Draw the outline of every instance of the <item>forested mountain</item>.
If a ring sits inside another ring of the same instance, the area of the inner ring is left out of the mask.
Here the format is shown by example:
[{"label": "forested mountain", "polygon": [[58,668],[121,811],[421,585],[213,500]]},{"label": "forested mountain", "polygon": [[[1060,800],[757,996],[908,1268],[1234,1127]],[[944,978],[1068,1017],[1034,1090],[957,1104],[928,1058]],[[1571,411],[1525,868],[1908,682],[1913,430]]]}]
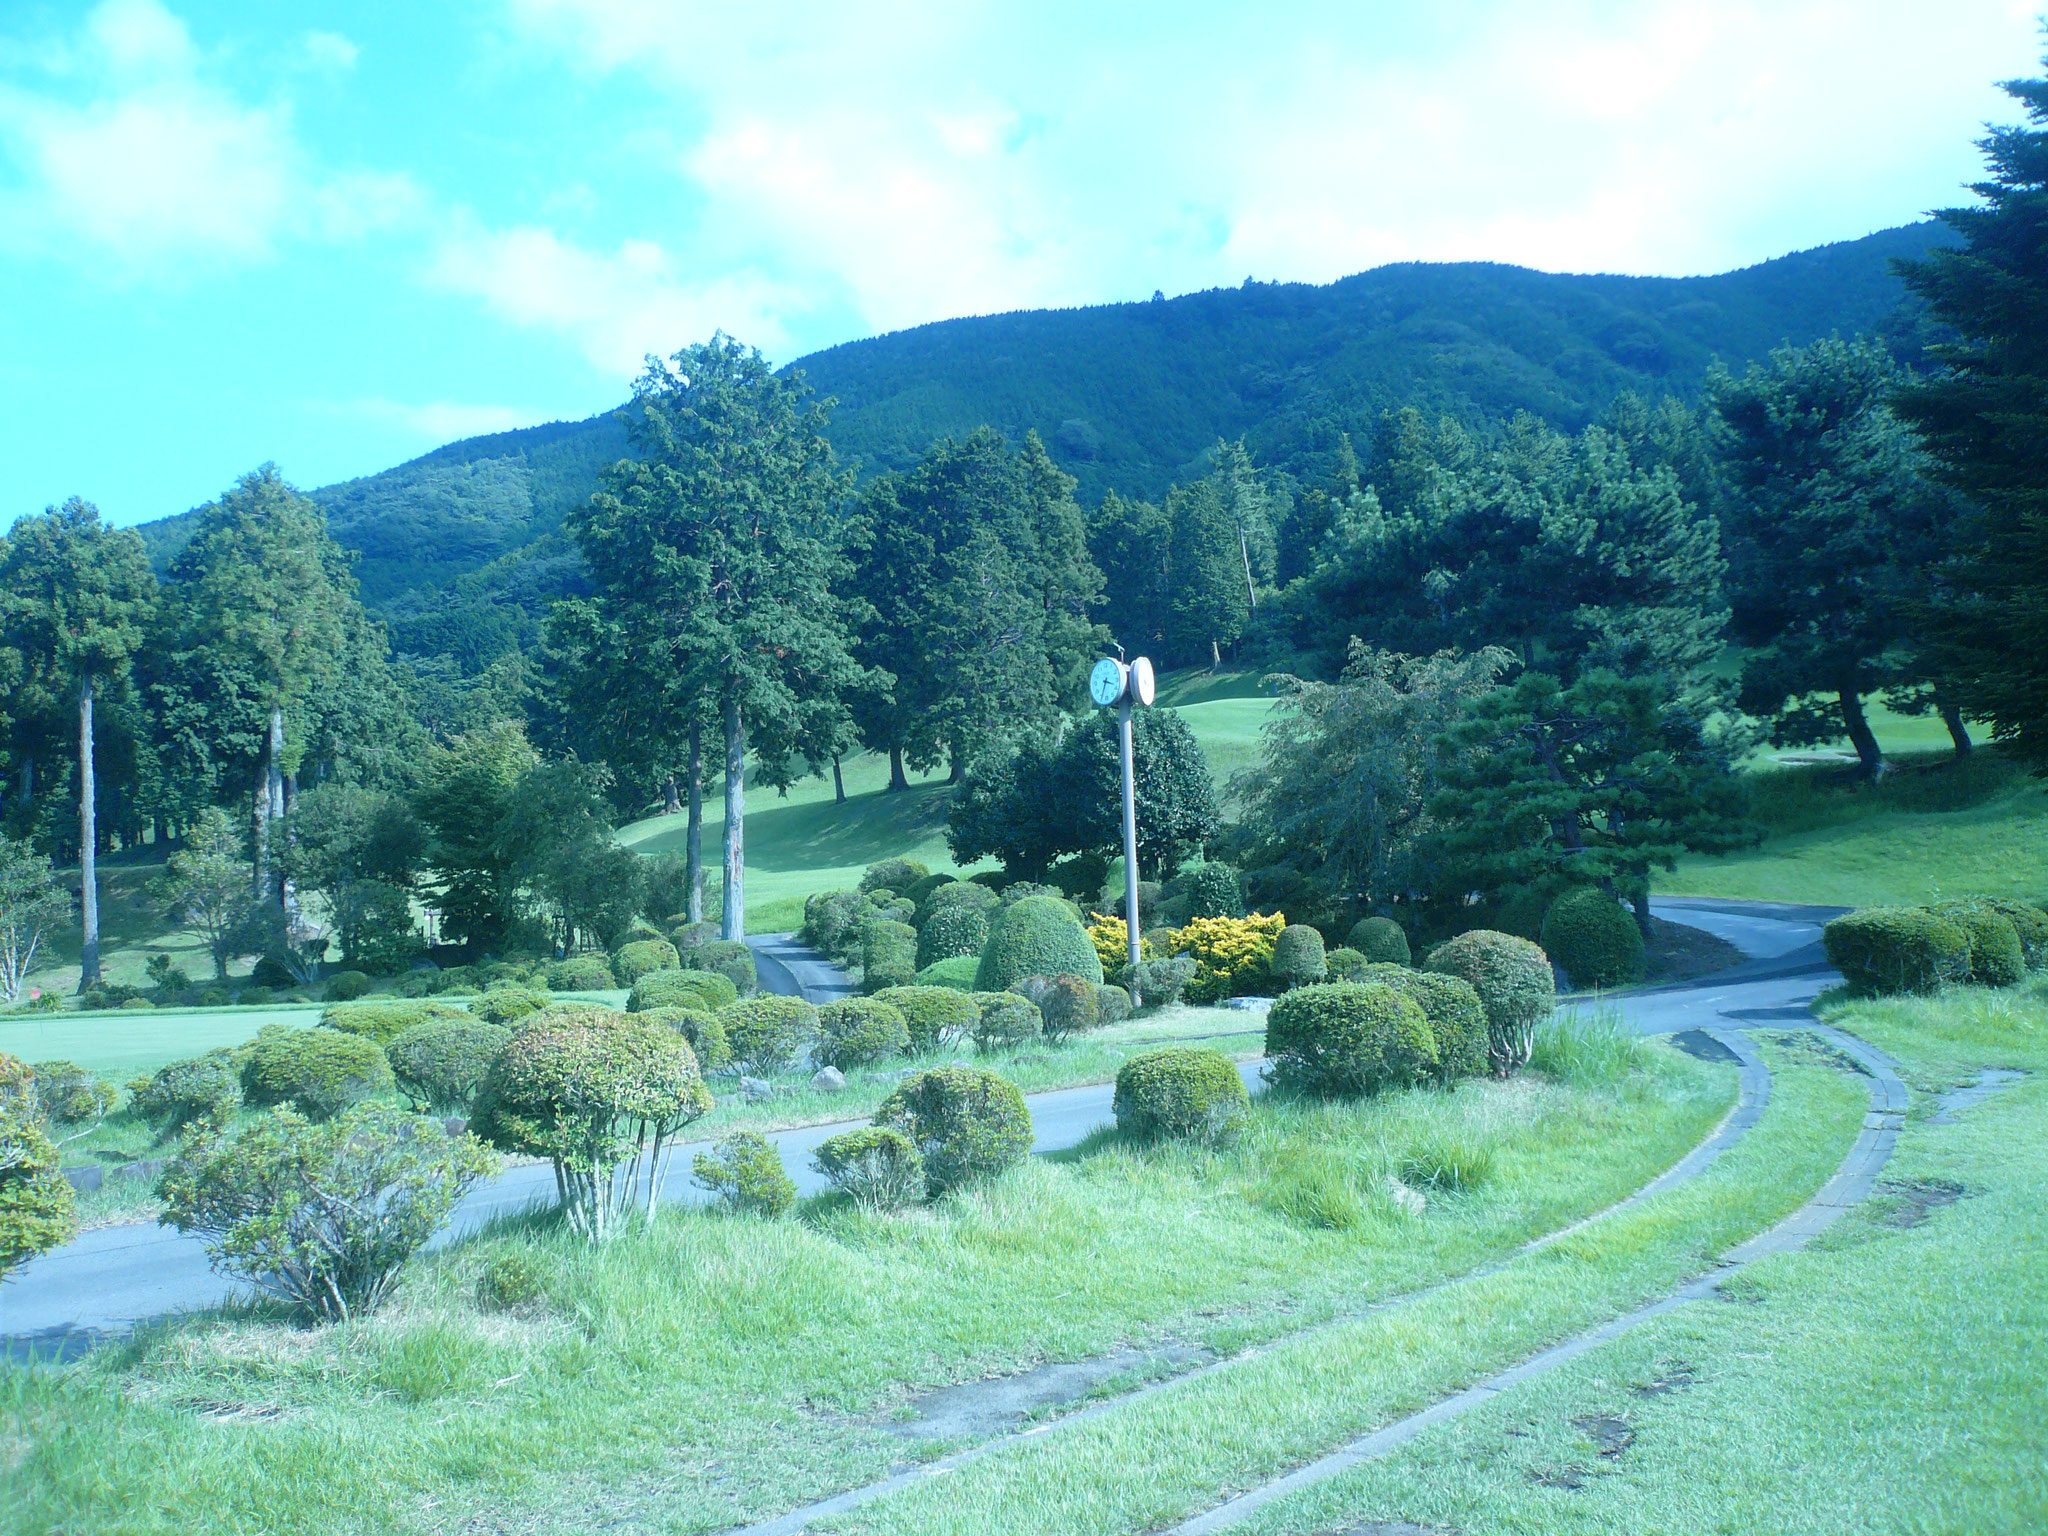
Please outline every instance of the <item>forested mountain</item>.
[{"label": "forested mountain", "polygon": [[[838,398],[831,431],[837,449],[869,472],[913,466],[932,439],[991,425],[1013,441],[1036,429],[1091,503],[1109,489],[1151,497],[1206,471],[1216,441],[1244,437],[1255,462],[1285,471],[1341,428],[1365,445],[1381,412],[1408,404],[1478,424],[1527,410],[1559,430],[1582,427],[1621,393],[1696,395],[1714,358],[1738,367],[1784,342],[1871,331],[1890,334],[1909,361],[1918,344],[1889,263],[1948,242],[1938,224],[1898,228],[1720,275],[1680,279],[1548,274],[1497,264],[1400,264],[1324,285],[1260,283],[1145,302],[950,320],[831,348],[798,361],[820,393]],[[598,467],[626,452],[622,424],[612,414],[458,441],[393,469],[314,492],[339,543],[358,553],[362,596],[389,621],[397,650],[453,658],[465,672],[536,638],[549,601],[580,586],[579,558],[560,533],[563,516],[594,489]],[[175,516],[140,530],[160,566],[183,540],[189,518]]]}]

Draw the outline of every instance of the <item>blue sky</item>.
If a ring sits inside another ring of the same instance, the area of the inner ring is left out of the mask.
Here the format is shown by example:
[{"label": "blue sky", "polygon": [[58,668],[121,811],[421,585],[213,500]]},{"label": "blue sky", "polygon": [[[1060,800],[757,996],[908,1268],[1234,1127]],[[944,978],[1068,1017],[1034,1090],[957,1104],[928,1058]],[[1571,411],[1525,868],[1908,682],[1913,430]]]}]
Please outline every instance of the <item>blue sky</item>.
[{"label": "blue sky", "polygon": [[596,412],[622,400],[642,357],[726,329],[781,361],[846,339],[963,314],[1113,301],[1262,279],[1323,281],[1390,260],[1492,259],[1552,269],[1678,274],[1725,269],[1906,221],[1959,198],[1982,122],[2010,116],[1992,81],[2037,70],[2039,0],[1637,0],[1601,3],[988,4],[978,0],[700,4],[690,0],[109,0],[93,6],[10,0],[0,8],[0,523],[77,492],[125,524],[193,506],[265,458],[307,487],[380,469],[456,436]]}]

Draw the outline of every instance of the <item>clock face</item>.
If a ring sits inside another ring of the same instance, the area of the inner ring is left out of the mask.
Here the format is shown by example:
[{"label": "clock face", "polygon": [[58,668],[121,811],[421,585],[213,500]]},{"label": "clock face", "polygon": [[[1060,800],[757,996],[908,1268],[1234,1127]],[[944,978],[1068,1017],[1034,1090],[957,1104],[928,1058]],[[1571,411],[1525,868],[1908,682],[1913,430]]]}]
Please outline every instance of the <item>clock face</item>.
[{"label": "clock face", "polygon": [[1155,679],[1152,665],[1147,657],[1139,657],[1134,659],[1130,665],[1131,691],[1135,700],[1139,705],[1148,707],[1152,705],[1155,695]]},{"label": "clock face", "polygon": [[1124,670],[1121,664],[1114,659],[1104,658],[1097,663],[1091,674],[1089,687],[1091,696],[1098,705],[1106,707],[1117,702],[1124,692],[1125,683]]}]

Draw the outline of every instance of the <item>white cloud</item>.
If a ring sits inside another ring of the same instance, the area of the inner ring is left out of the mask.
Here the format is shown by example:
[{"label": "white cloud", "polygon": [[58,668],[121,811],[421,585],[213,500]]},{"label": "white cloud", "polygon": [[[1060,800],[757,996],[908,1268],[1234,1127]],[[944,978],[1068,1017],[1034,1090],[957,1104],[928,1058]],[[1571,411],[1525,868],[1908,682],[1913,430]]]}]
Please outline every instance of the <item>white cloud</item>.
[{"label": "white cloud", "polygon": [[515,406],[444,401],[413,405],[381,398],[369,398],[317,409],[392,426],[422,440],[437,443],[518,429],[550,419],[546,413]]},{"label": "white cloud", "polygon": [[343,34],[316,30],[306,34],[304,45],[308,60],[319,67],[337,70],[347,70],[353,68],[360,54],[359,46]]}]

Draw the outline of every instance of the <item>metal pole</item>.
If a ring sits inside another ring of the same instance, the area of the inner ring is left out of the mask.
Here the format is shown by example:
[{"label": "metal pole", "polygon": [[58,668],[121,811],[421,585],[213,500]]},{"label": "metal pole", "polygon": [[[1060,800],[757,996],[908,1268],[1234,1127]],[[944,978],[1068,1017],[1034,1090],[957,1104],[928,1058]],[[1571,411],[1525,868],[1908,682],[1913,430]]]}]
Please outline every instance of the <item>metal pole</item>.
[{"label": "metal pole", "polygon": [[[1129,960],[1134,967],[1141,960],[1135,797],[1132,704],[1128,687],[1119,708],[1119,730],[1122,773],[1124,852],[1126,865],[1125,900]],[[1139,1003],[1139,990],[1134,979],[1130,988],[1134,1007]]]}]

